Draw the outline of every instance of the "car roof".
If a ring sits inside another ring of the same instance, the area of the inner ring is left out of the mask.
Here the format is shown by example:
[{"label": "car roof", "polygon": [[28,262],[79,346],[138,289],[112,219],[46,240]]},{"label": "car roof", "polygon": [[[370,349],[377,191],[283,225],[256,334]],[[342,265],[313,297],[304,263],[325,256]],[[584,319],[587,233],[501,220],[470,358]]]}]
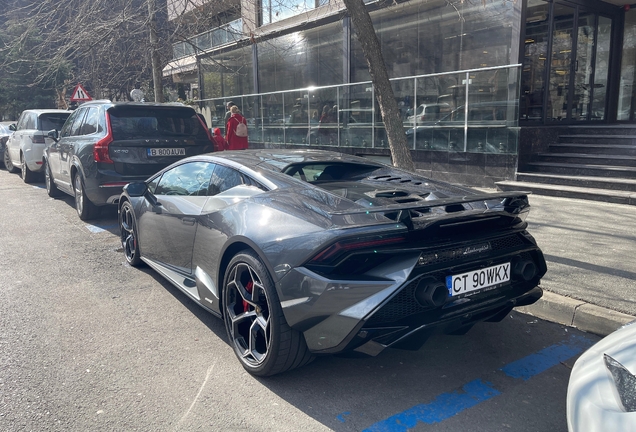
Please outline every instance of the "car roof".
[{"label": "car roof", "polygon": [[22,112],[27,112],[39,114],[60,113],[69,113],[73,112],[69,110],[53,109],[27,109]]},{"label": "car roof", "polygon": [[187,109],[194,110],[192,107],[184,104],[171,102],[164,103],[148,102],[133,102],[127,101],[113,102],[109,100],[94,100],[82,103],[78,108],[83,107],[94,105],[101,105],[111,107],[118,107],[122,106],[135,107],[142,107],[146,108],[153,107],[158,107],[163,108],[167,107],[183,109]]}]

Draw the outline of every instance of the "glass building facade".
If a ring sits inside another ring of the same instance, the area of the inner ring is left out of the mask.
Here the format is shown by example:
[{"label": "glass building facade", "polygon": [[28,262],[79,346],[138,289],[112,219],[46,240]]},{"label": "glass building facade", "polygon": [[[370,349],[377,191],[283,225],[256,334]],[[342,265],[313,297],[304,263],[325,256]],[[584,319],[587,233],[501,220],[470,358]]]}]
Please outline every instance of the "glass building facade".
[{"label": "glass building facade", "polygon": [[[634,122],[635,102],[636,12],[594,0],[555,1],[533,0],[484,2],[480,1],[414,0],[396,3],[367,2],[404,123],[404,129],[417,166],[435,177],[471,184],[492,185],[492,181],[513,177],[518,158],[520,129],[526,126]],[[250,122],[250,146],[304,146],[327,147],[358,154],[389,155],[386,137],[370,80],[369,70],[350,20],[330,3],[320,0],[290,5],[262,0],[256,14],[259,27],[258,35],[246,31],[248,19],[242,17],[245,37],[233,44],[218,46],[198,55],[201,108],[213,127],[224,127],[225,103],[231,100],[238,105]]]}]

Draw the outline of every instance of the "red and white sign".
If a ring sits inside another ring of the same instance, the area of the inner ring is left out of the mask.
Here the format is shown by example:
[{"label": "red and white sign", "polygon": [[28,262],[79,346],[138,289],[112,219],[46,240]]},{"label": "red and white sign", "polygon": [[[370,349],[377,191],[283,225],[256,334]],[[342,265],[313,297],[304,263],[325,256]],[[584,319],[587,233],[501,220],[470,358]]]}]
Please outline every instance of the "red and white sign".
[{"label": "red and white sign", "polygon": [[89,101],[93,99],[83,87],[81,84],[77,84],[77,85],[73,91],[70,100],[72,102],[80,102]]}]

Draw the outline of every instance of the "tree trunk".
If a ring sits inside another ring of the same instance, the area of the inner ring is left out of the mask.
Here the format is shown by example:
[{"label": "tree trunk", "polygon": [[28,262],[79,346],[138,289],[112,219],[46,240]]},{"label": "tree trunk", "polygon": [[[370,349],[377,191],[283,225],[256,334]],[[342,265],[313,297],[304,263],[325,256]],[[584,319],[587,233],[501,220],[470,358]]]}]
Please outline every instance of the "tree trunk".
[{"label": "tree trunk", "polygon": [[155,98],[155,102],[164,102],[163,94],[162,71],[158,48],[157,24],[156,17],[155,0],[147,0],[149,17],[149,31],[150,35],[151,57],[153,84]]},{"label": "tree trunk", "polygon": [[353,26],[368,64],[371,79],[375,89],[375,93],[385,127],[394,166],[411,171],[415,171],[410,151],[407,146],[407,142],[400,113],[389,78],[382,54],[381,47],[366,6],[362,0],[342,0],[350,14]]}]

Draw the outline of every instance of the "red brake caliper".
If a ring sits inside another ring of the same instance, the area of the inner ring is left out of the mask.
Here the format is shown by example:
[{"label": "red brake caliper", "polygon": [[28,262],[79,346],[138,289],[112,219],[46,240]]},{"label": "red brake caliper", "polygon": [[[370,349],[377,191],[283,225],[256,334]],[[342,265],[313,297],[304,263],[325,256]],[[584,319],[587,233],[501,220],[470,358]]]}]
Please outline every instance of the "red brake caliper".
[{"label": "red brake caliper", "polygon": [[[252,293],[253,285],[253,281],[250,280],[245,287],[247,291],[251,294]],[[245,300],[243,300],[244,313],[245,312],[247,312],[249,307],[249,303]]]}]

